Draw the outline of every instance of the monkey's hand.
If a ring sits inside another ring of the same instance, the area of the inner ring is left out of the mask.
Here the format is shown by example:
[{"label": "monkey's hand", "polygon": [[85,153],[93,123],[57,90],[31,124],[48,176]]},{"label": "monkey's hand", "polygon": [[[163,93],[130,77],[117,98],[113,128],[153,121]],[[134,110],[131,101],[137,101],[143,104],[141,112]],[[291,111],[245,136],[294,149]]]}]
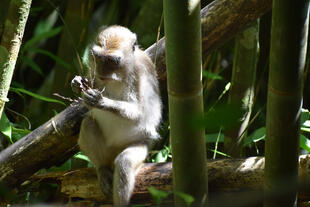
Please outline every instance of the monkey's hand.
[{"label": "monkey's hand", "polygon": [[88,90],[84,91],[82,91],[82,95],[84,102],[88,107],[92,107],[105,110],[109,110],[110,111],[118,114],[123,117],[128,119],[135,120],[139,118],[141,114],[141,111],[138,104],[134,102],[129,102],[123,101],[113,100],[104,96],[103,96],[102,92],[97,89],[95,89],[89,88]]},{"label": "monkey's hand", "polygon": [[88,80],[80,76],[75,76],[71,82],[71,87],[73,92],[79,94],[83,91],[85,91],[90,88],[89,85],[89,84]]},{"label": "monkey's hand", "polygon": [[105,106],[104,102],[105,98],[104,96],[103,98],[102,92],[97,89],[94,89],[90,88],[82,92],[82,96],[85,104],[90,107],[100,108],[104,108]]}]

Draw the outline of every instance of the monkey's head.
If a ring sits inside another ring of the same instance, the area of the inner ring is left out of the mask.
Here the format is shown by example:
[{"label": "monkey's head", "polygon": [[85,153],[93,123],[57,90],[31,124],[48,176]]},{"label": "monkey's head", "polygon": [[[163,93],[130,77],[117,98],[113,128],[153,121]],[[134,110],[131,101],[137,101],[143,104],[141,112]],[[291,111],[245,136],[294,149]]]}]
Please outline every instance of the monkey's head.
[{"label": "monkey's head", "polygon": [[119,26],[111,26],[100,30],[90,50],[91,59],[93,59],[94,65],[95,70],[94,71],[95,78],[104,81],[122,81],[129,73],[133,72],[134,68],[134,54],[136,49],[138,49],[137,44],[137,39],[136,35],[126,28]]}]

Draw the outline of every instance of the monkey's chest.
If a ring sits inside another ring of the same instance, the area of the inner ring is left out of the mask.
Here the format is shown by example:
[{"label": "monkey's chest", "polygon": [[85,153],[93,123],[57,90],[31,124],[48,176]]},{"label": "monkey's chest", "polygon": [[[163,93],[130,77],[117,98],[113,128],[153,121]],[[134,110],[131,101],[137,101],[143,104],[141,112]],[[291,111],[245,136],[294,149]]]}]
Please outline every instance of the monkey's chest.
[{"label": "monkey's chest", "polygon": [[115,113],[109,111],[105,111],[97,109],[93,109],[91,112],[93,117],[95,118],[98,125],[102,132],[103,137],[99,137],[104,141],[107,146],[117,146],[130,144],[131,142],[135,142],[141,139],[143,135],[143,134],[139,129],[136,122],[132,120],[126,119],[120,116]]}]

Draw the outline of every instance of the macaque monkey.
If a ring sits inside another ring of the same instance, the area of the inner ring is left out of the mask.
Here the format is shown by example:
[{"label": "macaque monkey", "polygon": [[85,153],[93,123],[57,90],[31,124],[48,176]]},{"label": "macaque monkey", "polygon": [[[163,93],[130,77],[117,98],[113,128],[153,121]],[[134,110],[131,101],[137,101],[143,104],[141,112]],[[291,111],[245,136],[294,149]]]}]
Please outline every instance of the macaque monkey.
[{"label": "macaque monkey", "polygon": [[78,142],[80,148],[90,159],[96,168],[100,186],[102,190],[105,194],[113,193],[113,202],[115,207],[122,207],[129,206],[130,202],[130,198],[135,184],[135,177],[139,168],[147,156],[149,147],[152,142],[160,136],[157,131],[161,118],[161,112],[162,106],[159,91],[158,82],[154,65],[146,53],[137,46],[137,39],[136,35],[126,28],[119,26],[111,26],[100,30],[90,48],[89,65],[91,69],[87,79],[77,76],[72,81],[72,89],[77,92],[81,92],[83,101],[90,110],[82,122]]}]

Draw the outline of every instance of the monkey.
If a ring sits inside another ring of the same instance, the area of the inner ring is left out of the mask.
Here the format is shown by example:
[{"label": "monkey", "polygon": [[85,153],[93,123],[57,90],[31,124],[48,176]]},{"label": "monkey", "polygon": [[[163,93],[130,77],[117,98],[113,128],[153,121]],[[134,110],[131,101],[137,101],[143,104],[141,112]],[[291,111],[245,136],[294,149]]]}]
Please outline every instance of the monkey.
[{"label": "monkey", "polygon": [[78,144],[82,152],[86,154],[94,165],[96,169],[100,187],[103,193],[108,194],[113,193],[113,205],[116,207],[122,207],[129,206],[131,195],[133,191],[135,183],[135,177],[140,167],[147,156],[149,148],[155,140],[159,138],[158,128],[160,124],[162,107],[157,76],[154,64],[145,52],[138,47],[136,34],[121,26],[115,25],[100,29],[89,49],[89,66],[91,69],[86,79],[76,75],[71,84],[73,91],[81,92],[83,103],[88,107],[89,111],[82,121],[78,140]]}]

